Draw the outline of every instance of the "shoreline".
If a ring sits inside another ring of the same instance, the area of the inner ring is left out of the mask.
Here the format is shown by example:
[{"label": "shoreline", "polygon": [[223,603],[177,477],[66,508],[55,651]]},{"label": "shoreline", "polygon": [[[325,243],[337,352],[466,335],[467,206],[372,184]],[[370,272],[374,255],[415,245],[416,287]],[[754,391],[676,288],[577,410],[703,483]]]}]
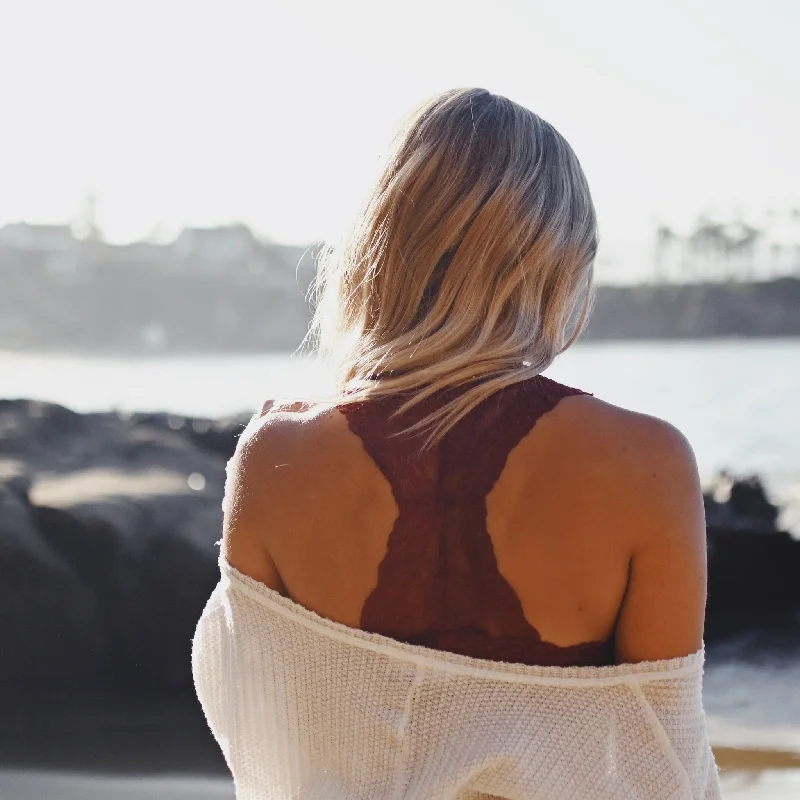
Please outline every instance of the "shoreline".
[{"label": "shoreline", "polygon": [[[0,357],[16,358],[47,357],[69,358],[126,359],[144,360],[228,357],[274,356],[302,358],[313,360],[314,354],[301,351],[297,346],[266,346],[243,343],[233,346],[169,346],[162,348],[111,345],[107,346],[95,345],[89,347],[56,343],[0,345]],[[790,334],[747,334],[733,333],[690,336],[674,336],[652,337],[640,336],[579,339],[572,347],[590,348],[614,346],[659,346],[702,344],[783,344],[791,345],[800,341],[800,333]]]},{"label": "shoreline", "polygon": [[720,772],[753,772],[758,773],[767,770],[797,770],[800,774],[800,751],[773,749],[748,748],[727,746],[712,747]]}]

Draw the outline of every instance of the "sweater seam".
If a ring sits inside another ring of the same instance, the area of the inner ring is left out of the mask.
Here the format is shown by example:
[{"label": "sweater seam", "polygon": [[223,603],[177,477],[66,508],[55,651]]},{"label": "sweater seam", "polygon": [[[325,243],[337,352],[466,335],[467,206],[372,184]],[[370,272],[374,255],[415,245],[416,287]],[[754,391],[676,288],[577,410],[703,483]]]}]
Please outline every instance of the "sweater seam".
[{"label": "sweater seam", "polygon": [[629,685],[637,699],[658,741],[661,745],[668,760],[675,770],[682,785],[686,798],[693,798],[693,793],[691,782],[685,766],[678,756],[673,743],[664,728],[662,723],[639,683],[630,681]]},{"label": "sweater seam", "polygon": [[422,682],[423,674],[423,667],[419,664],[414,665],[414,676],[406,695],[402,716],[398,729],[398,737],[400,741],[399,763],[396,767],[397,778],[392,796],[395,800],[402,798],[408,783],[407,766],[410,742],[406,731],[411,714],[415,694]]}]

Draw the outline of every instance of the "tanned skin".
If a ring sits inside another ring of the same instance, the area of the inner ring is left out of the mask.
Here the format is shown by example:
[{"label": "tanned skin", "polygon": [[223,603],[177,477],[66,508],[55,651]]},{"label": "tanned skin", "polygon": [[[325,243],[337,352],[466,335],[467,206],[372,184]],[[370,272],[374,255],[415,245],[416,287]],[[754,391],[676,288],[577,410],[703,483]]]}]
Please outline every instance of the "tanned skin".
[{"label": "tanned skin", "polygon": [[[562,399],[509,454],[504,470],[487,498],[487,524],[499,569],[519,596],[526,618],[545,640],[563,646],[615,637],[615,661],[630,663],[684,656],[701,648],[706,595],[706,534],[702,497],[694,453],[681,433],[665,422],[582,395]],[[326,617],[359,628],[361,608],[377,582],[377,575],[398,510],[389,485],[337,408],[299,404],[275,412],[268,402],[247,427],[228,466],[223,538],[223,555],[235,568]]]}]

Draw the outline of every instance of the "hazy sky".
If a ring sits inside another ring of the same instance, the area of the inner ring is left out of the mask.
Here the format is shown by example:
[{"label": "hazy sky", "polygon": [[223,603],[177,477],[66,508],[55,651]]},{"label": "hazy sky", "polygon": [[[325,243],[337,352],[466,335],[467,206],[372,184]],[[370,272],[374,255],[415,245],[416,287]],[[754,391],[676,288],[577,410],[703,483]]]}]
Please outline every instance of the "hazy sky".
[{"label": "hazy sky", "polygon": [[768,208],[800,206],[800,8],[799,0],[674,0],[656,3],[645,0],[553,0],[549,2],[288,0],[276,2],[147,0],[0,0],[0,220],[63,221],[75,216],[88,189],[97,193],[100,223],[111,239],[124,241],[148,234],[158,222],[171,231],[185,224],[206,225],[241,219],[274,240],[303,242],[337,234],[363,195],[396,120],[424,97],[453,86],[482,86],[525,104],[554,124],[573,143],[593,188],[606,255],[648,242],[656,218],[681,227],[701,212],[761,214]]}]

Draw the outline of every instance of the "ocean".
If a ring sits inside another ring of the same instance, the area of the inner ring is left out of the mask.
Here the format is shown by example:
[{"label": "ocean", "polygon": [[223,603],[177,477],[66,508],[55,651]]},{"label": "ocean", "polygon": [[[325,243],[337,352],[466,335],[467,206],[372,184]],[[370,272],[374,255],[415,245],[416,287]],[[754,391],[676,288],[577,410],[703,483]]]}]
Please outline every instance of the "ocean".
[{"label": "ocean", "polygon": [[[800,536],[800,340],[747,340],[694,342],[634,342],[577,344],[545,373],[556,380],[591,392],[601,399],[668,420],[684,432],[695,450],[702,479],[709,480],[721,468],[738,475],[760,474],[772,498],[785,506],[782,522]],[[218,417],[257,409],[269,397],[300,395],[324,388],[330,378],[330,368],[311,359],[280,354],[225,354],[131,358],[106,356],[0,353],[0,398],[28,397],[60,403],[76,410],[164,411],[197,416]],[[709,654],[705,685],[705,701],[711,735],[725,776],[725,797],[800,797],[800,641],[774,646],[774,632],[764,632],[716,646]],[[232,797],[229,783],[210,777],[158,777],[130,779],[33,771],[4,771],[0,767],[0,798],[176,797]]]}]

